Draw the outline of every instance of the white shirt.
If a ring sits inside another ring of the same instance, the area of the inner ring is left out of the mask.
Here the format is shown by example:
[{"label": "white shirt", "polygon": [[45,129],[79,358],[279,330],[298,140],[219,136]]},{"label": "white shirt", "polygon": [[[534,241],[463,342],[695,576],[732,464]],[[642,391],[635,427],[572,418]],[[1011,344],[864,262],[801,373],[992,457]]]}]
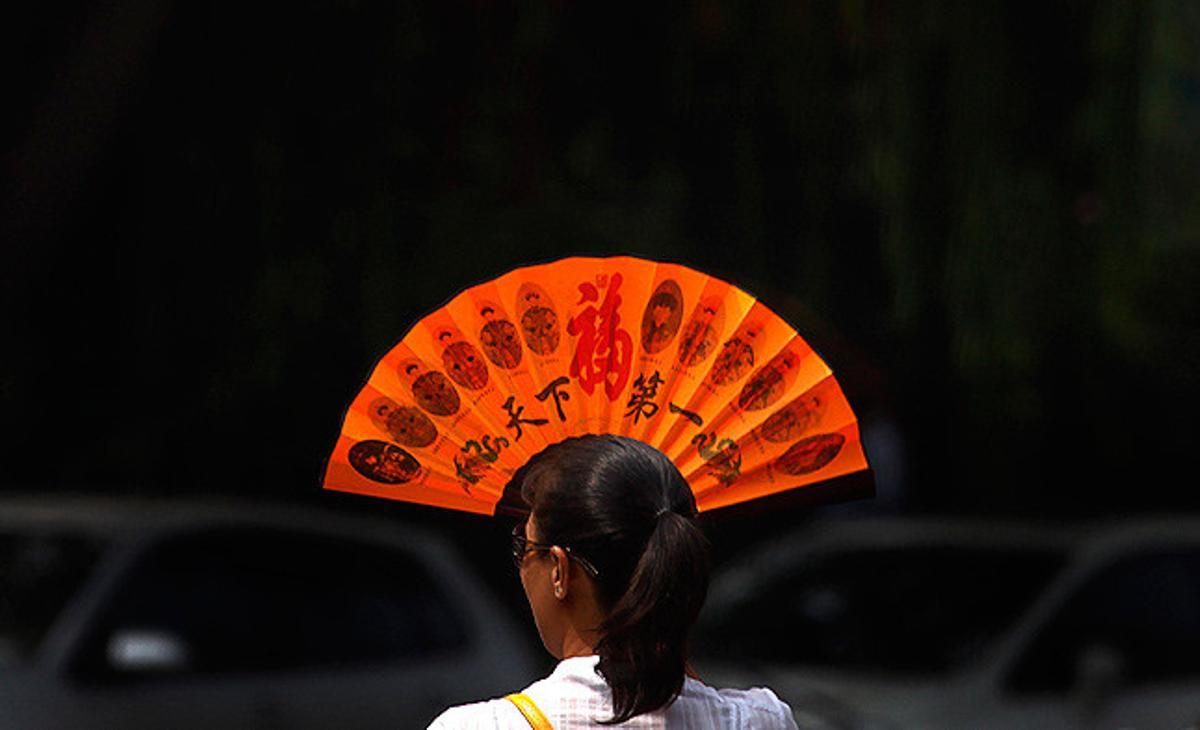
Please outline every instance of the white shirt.
[{"label": "white shirt", "polygon": [[[722,730],[752,728],[756,730],[798,730],[791,709],[768,688],[755,688],[747,690],[715,689],[686,676],[680,695],[665,708],[637,716],[617,727],[625,728],[687,730]],[[556,730],[609,727],[596,722],[612,717],[611,692],[604,680],[594,670],[600,658],[594,656],[569,658],[561,661],[550,676],[532,684],[523,691],[532,699]],[[511,702],[503,698],[449,708],[433,721],[428,730],[529,730],[529,724]]]}]

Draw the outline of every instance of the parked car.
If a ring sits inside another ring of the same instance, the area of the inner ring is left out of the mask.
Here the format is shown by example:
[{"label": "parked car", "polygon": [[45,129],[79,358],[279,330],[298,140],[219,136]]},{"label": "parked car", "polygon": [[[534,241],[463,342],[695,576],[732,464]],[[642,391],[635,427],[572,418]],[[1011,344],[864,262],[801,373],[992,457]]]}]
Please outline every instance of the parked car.
[{"label": "parked car", "polygon": [[527,685],[541,669],[528,639],[450,546],[436,535],[409,526],[269,505],[130,502],[95,499],[51,500],[0,500],[0,728],[30,730],[97,728],[295,729],[422,727],[449,705],[502,694]]},{"label": "parked car", "polygon": [[1129,522],[1073,529],[1044,529],[944,520],[874,519],[828,523],[760,546],[716,576],[696,636],[697,667],[704,678],[719,684],[770,686],[799,711],[813,705],[840,710],[844,726],[875,729],[1002,728],[1129,728],[1200,728],[1200,519]]}]

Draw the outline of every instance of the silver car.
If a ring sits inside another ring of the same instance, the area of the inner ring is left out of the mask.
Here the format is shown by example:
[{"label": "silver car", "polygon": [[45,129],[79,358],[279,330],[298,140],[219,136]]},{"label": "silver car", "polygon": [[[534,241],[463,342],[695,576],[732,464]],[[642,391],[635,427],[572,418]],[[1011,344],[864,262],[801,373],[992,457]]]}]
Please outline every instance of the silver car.
[{"label": "silver car", "polygon": [[153,503],[94,499],[50,500],[0,500],[0,728],[30,730],[97,728],[421,728],[446,706],[498,695],[524,687],[541,669],[528,638],[444,539],[411,526],[259,504]]},{"label": "silver car", "polygon": [[695,643],[701,675],[718,683],[770,686],[800,712],[816,710],[847,728],[895,729],[1008,728],[1027,730],[1078,728],[1200,728],[1200,519],[1134,520],[1086,527],[1031,527],[956,520],[875,519],[828,522],[763,545],[723,571],[714,581]]}]

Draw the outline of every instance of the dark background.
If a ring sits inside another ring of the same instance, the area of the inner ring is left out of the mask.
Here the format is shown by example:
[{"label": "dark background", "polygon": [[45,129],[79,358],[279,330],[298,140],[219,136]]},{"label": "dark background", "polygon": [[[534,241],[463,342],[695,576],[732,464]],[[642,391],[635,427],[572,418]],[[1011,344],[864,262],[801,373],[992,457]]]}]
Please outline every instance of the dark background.
[{"label": "dark background", "polygon": [[477,519],[320,491],[318,481],[347,405],[376,362],[415,320],[464,288],[527,263],[573,254],[628,253],[683,262],[740,284],[794,322],[839,373],[869,433],[885,508],[1053,520],[1198,509],[1195,472],[1200,260],[1200,11],[1190,2],[861,2],[701,3],[670,9],[653,4],[312,2],[278,5],[135,1],[23,3],[3,10],[4,75],[0,396],[0,489],[25,493],[86,492],[173,496],[244,495],[409,516],[449,528]]}]

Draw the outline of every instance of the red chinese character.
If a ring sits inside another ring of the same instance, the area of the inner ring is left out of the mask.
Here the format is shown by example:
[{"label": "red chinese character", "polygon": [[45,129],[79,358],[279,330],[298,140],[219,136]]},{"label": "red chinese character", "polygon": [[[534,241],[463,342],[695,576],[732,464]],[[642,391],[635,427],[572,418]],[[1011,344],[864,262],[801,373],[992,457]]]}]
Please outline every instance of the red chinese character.
[{"label": "red chinese character", "polygon": [[[613,273],[609,280],[609,285],[603,302],[598,309],[593,303],[570,320],[567,328],[569,335],[578,336],[575,353],[570,369],[570,375],[576,378],[586,394],[590,396],[597,384],[603,382],[606,395],[610,401],[617,400],[629,379],[632,361],[632,337],[627,330],[619,328],[620,320],[618,309],[622,300],[618,292],[623,279],[619,273]],[[599,301],[598,287],[585,281],[579,285],[581,296],[579,304]]]}]

